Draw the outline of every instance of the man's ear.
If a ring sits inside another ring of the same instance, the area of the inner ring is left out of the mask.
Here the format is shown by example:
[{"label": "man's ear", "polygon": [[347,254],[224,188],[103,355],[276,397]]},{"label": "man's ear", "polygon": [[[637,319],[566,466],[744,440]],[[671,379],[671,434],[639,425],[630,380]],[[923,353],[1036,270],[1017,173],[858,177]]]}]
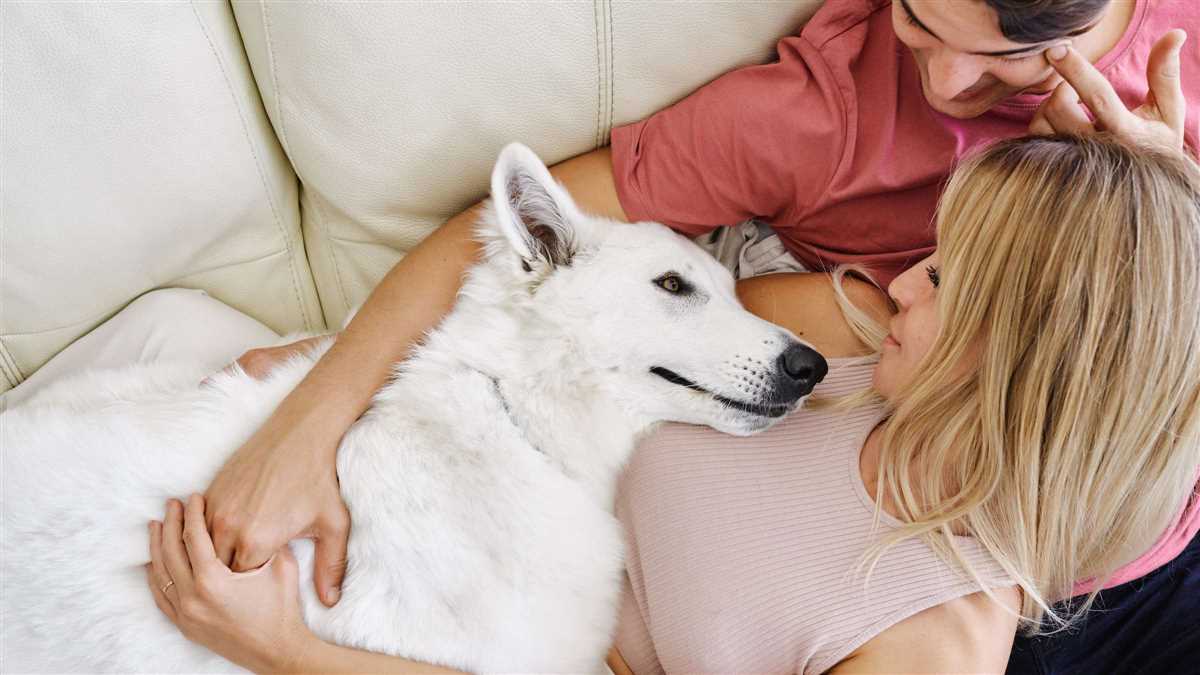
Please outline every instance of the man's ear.
[{"label": "man's ear", "polygon": [[499,229],[511,247],[520,257],[527,272],[537,268],[548,271],[556,267],[569,265],[577,249],[575,225],[582,217],[570,196],[553,178],[539,157],[524,145],[514,143],[504,147],[492,173],[491,192]]}]

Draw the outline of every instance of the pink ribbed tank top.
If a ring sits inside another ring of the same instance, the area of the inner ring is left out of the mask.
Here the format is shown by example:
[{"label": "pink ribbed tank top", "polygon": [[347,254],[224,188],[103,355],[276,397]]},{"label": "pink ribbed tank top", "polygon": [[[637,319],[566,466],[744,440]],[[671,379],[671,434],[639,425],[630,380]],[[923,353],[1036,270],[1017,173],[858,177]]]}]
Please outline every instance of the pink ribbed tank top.
[{"label": "pink ribbed tank top", "polygon": [[[622,480],[616,510],[627,532],[627,576],[616,646],[635,673],[822,673],[877,634],[916,612],[980,590],[978,585],[941,561],[926,544],[910,539],[886,552],[867,582],[859,569],[860,558],[877,536],[873,504],[861,481],[858,464],[862,443],[881,418],[881,408],[869,407],[847,412],[801,410],[760,435],[738,439],[703,427],[669,424],[641,444]],[[829,375],[816,393],[827,397],[848,394],[869,387],[873,363],[833,359]],[[985,577],[1000,585],[1005,577],[991,557],[971,538],[959,537],[958,544]],[[894,527],[897,521],[883,514],[877,528]]]}]

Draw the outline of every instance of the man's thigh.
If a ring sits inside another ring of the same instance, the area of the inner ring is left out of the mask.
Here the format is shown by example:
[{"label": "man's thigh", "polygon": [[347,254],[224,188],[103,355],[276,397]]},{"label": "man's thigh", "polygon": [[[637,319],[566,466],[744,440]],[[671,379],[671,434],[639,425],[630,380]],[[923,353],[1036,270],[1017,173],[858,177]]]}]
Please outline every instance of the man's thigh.
[{"label": "man's thigh", "polygon": [[162,289],[139,297],[107,321],[73,343],[15,388],[0,396],[0,409],[18,405],[49,385],[87,369],[119,367],[132,364],[160,361],[197,361],[214,372],[227,365],[248,349],[278,342],[279,336],[260,322],[197,290],[185,289]]},{"label": "man's thigh", "polygon": [[1136,673],[1153,674],[1200,673],[1200,536],[1196,536],[1175,560],[1144,577],[1101,592],[1094,607],[1080,626],[1070,632],[1031,639],[1018,636],[1009,663],[1008,674],[1065,675],[1079,673]]}]

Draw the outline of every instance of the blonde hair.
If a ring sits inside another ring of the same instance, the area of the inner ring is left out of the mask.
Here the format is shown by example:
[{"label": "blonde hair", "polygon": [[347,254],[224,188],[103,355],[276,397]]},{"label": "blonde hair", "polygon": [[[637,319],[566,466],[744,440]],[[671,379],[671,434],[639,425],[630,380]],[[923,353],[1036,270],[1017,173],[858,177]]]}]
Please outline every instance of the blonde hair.
[{"label": "blonde hair", "polygon": [[877,494],[892,500],[906,526],[882,540],[873,558],[901,539],[918,536],[975,575],[953,544],[952,532],[966,531],[980,542],[1023,590],[1021,613],[1026,632],[1053,630],[1070,624],[1095,596],[1064,611],[1051,605],[1070,596],[1076,580],[1104,579],[1152,546],[1194,489],[1200,462],[1200,173],[1183,155],[1132,146],[1104,136],[1031,138],[999,142],[957,168],[944,193],[937,218],[940,262],[937,301],[942,330],[916,371],[922,374],[889,402],[890,415],[882,430]]}]

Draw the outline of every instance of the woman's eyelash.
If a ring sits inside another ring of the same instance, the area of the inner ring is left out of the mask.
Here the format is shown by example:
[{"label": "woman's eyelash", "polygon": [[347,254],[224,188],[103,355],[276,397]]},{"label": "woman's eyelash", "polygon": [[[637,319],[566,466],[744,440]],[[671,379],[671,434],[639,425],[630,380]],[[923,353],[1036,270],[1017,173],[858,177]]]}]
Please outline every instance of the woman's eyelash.
[{"label": "woman's eyelash", "polygon": [[935,266],[930,265],[926,267],[926,272],[929,280],[935,289],[939,286],[940,281],[939,270]]}]

